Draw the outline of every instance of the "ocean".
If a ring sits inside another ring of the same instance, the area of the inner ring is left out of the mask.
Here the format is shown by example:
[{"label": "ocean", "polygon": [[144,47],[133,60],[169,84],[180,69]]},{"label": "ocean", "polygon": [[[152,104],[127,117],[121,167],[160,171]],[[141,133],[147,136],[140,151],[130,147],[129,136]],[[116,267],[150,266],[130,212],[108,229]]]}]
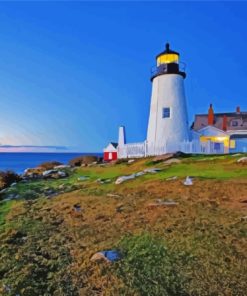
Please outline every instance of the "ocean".
[{"label": "ocean", "polygon": [[58,161],[64,164],[67,164],[69,160],[70,160],[76,157],[84,155],[93,155],[102,156],[102,153],[29,153],[31,152],[13,153],[1,152],[0,155],[0,171],[10,170],[15,172],[19,174],[23,173],[25,169],[30,168],[36,167],[37,166],[43,162],[50,161]]}]

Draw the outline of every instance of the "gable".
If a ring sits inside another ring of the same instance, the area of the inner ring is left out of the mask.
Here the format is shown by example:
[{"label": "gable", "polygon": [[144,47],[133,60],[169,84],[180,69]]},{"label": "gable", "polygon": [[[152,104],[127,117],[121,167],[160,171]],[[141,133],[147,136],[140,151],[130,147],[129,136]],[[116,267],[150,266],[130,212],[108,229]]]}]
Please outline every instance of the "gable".
[{"label": "gable", "polygon": [[214,127],[215,126],[209,126],[205,127],[197,131],[201,136],[224,136],[228,135],[227,133],[219,129]]},{"label": "gable", "polygon": [[107,147],[105,149],[104,147],[104,152],[117,152],[117,147],[114,146],[113,143],[109,143]]}]

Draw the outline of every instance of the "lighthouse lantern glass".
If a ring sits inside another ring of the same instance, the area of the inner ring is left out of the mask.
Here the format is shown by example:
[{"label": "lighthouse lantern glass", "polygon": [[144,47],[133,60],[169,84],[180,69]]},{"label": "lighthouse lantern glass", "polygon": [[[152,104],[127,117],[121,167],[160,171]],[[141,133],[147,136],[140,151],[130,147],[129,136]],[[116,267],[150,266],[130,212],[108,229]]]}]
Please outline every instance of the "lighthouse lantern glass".
[{"label": "lighthouse lantern glass", "polygon": [[166,54],[160,55],[157,59],[157,66],[161,65],[161,64],[178,63],[179,61],[179,55],[174,53],[168,53],[170,54]]}]

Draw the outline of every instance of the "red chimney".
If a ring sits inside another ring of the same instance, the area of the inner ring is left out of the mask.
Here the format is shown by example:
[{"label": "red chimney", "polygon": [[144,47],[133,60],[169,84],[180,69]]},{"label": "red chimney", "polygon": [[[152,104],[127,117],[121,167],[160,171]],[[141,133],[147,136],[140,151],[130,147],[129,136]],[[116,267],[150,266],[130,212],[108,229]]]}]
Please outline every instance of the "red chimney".
[{"label": "red chimney", "polygon": [[224,114],[223,119],[222,130],[225,131],[227,130],[227,116],[225,115]]},{"label": "red chimney", "polygon": [[213,125],[214,123],[214,112],[212,106],[212,105],[211,103],[208,111],[208,125]]},{"label": "red chimney", "polygon": [[236,108],[236,113],[240,113],[240,107],[238,105]]}]

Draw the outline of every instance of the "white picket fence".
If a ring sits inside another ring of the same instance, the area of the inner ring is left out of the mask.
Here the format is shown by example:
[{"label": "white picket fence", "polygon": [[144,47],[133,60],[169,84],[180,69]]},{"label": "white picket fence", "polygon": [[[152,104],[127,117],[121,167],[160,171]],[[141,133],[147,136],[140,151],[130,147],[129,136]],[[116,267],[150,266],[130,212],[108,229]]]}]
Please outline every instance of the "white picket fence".
[{"label": "white picket fence", "polygon": [[202,154],[224,154],[224,143],[217,143],[209,141],[202,143],[195,141],[184,141],[178,146],[166,143],[167,144],[161,147],[156,147],[153,145],[148,145],[147,141],[142,142],[138,143],[128,143],[121,147],[118,147],[118,158],[137,158],[151,156],[160,155],[172,152],[181,151],[185,153]]}]

